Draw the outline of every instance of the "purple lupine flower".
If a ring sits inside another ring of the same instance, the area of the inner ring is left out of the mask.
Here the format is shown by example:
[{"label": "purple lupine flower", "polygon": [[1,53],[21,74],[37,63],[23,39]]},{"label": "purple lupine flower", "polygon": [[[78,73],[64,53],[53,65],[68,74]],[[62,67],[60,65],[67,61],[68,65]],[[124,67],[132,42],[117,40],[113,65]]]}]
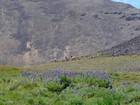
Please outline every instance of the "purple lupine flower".
[{"label": "purple lupine flower", "polygon": [[25,72],[24,70],[21,74],[21,76],[25,76],[30,75],[30,73],[27,69]]},{"label": "purple lupine flower", "polygon": [[61,79],[59,78],[57,78],[57,82],[60,83],[61,81]]},{"label": "purple lupine flower", "polygon": [[107,80],[105,79],[109,80],[110,79],[110,75],[105,75],[103,79],[104,79]]},{"label": "purple lupine flower", "polygon": [[94,74],[95,77],[100,77],[100,75],[101,75],[99,71],[96,71]]},{"label": "purple lupine flower", "polygon": [[87,77],[90,77],[92,74],[92,72],[88,71],[86,74]]},{"label": "purple lupine flower", "polygon": [[140,89],[140,85],[135,86],[139,89]]},{"label": "purple lupine flower", "polygon": [[121,90],[122,90],[129,86],[134,86],[130,83],[126,82],[124,82],[122,88],[121,86]]},{"label": "purple lupine flower", "polygon": [[125,83],[124,81],[123,86],[131,86],[133,84],[126,82]]}]

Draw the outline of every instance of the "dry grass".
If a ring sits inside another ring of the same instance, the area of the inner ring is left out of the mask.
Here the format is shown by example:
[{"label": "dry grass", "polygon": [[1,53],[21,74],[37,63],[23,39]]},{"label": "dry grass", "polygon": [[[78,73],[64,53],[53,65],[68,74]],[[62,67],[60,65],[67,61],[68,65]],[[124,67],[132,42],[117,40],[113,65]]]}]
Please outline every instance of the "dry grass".
[{"label": "dry grass", "polygon": [[29,68],[33,70],[60,70],[58,69],[62,70],[66,70],[79,71],[89,70],[102,71],[117,71],[122,72],[120,71],[126,72],[124,71],[135,72],[139,72],[140,70],[140,55],[133,55],[131,56],[127,56],[111,57],[102,57],[90,59],[91,58],[85,58],[87,57],[80,59],[82,60],[77,60],[73,61],[65,62],[52,63],[39,65],[38,66],[30,67]]}]

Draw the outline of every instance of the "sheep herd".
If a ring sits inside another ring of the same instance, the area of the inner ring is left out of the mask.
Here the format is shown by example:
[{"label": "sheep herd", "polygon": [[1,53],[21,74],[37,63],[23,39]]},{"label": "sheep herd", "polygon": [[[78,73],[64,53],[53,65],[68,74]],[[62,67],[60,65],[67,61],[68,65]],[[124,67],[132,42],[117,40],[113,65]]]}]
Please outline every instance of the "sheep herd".
[{"label": "sheep herd", "polygon": [[55,63],[59,62],[63,62],[72,61],[79,60],[83,58],[86,58],[93,59],[98,57],[98,55],[87,55],[85,56],[73,56],[67,57],[67,56],[62,59],[59,59],[55,58],[50,61]]}]

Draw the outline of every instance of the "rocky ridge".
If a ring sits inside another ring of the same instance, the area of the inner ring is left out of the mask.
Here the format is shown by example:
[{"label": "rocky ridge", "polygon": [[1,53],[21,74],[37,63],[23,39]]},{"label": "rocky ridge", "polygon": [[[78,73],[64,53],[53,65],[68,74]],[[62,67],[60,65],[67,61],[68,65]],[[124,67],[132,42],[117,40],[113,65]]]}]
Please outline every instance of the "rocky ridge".
[{"label": "rocky ridge", "polygon": [[110,56],[114,56],[127,55],[140,54],[140,36],[138,36],[130,40],[116,46],[104,51],[105,54]]}]

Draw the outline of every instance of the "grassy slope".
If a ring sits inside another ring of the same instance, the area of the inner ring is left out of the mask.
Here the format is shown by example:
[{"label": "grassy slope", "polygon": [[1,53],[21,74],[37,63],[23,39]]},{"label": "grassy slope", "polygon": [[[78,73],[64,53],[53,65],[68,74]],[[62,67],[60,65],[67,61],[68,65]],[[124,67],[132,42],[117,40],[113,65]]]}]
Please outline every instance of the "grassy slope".
[{"label": "grassy slope", "polygon": [[119,72],[124,71],[138,71],[138,70],[140,67],[140,56],[138,55],[134,55],[130,56],[126,56],[112,57],[102,57],[93,59],[87,58],[83,58],[80,60],[66,62],[52,63],[42,65],[34,67],[31,68],[34,69],[43,69],[47,70],[45,69],[53,70],[58,69],[56,70],[60,69],[77,71],[89,70],[104,71],[121,71]]},{"label": "grassy slope", "polygon": [[[126,81],[140,84],[140,73],[137,72],[140,71],[140,56],[138,55],[132,55],[134,56],[129,56],[111,57],[102,57],[93,59],[87,58],[86,57],[81,59],[81,60],[72,61],[66,62],[52,63],[46,64],[41,65],[32,67],[27,67],[23,69],[19,68],[17,68],[9,66],[0,66],[0,79],[3,78],[13,78],[21,73],[21,71],[25,69],[38,70],[61,70],[84,71],[88,70],[101,71],[106,71],[113,74],[114,75],[113,80],[119,83],[120,82]],[[119,76],[115,76],[115,71],[119,72]],[[128,71],[130,72],[125,72]]]}]

